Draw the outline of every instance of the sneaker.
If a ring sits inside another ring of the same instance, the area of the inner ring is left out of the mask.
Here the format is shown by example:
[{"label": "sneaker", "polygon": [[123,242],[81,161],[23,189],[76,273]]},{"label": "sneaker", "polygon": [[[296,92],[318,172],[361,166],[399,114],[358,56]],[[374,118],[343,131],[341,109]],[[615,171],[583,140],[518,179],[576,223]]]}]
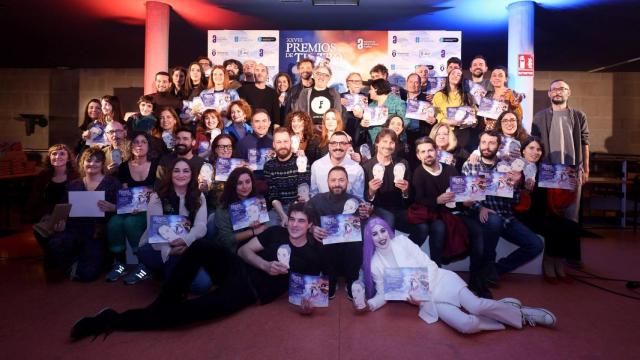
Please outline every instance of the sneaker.
[{"label": "sneaker", "polygon": [[118,313],[112,309],[106,308],[97,313],[94,317],[85,317],[77,321],[72,328],[70,336],[75,341],[79,340],[88,336],[94,336],[94,338],[103,333],[108,334],[113,328],[115,321],[115,319]]},{"label": "sneaker", "polygon": [[522,307],[522,303],[520,300],[513,298],[512,298],[509,297],[498,300],[498,302],[499,302],[510,305],[519,309],[523,308]]},{"label": "sneaker", "polygon": [[132,285],[149,278],[152,276],[148,269],[142,264],[138,264],[135,270],[127,275],[124,279],[124,283],[130,285]]},{"label": "sneaker", "polygon": [[116,281],[126,274],[126,270],[125,266],[121,263],[117,261],[112,265],[111,269],[106,276],[106,281],[109,282],[114,282]]},{"label": "sneaker", "polygon": [[557,321],[556,316],[548,310],[541,308],[536,308],[523,306],[521,309],[523,324],[533,326],[539,325],[549,327],[554,327]]}]

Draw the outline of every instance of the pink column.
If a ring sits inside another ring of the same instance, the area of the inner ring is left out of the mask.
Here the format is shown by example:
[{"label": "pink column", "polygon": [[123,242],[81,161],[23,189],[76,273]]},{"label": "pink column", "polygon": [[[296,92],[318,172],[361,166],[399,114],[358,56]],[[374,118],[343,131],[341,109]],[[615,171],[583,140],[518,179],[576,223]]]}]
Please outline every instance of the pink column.
[{"label": "pink column", "polygon": [[157,72],[162,71],[168,71],[168,57],[170,17],[170,6],[164,3],[155,1],[148,1],[145,4],[146,8],[145,39],[144,85],[144,93],[147,94],[156,92],[154,84],[154,77]]}]

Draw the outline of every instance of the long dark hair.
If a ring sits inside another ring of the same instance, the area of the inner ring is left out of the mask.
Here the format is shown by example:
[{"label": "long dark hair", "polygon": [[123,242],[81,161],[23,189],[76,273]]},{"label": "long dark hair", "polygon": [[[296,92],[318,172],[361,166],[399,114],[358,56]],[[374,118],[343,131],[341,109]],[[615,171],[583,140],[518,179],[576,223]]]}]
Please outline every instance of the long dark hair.
[{"label": "long dark hair", "polygon": [[[185,79],[184,90],[184,94],[185,98],[190,96],[192,91],[197,88],[201,91],[206,89],[207,87],[205,76],[205,73],[201,65],[197,62],[193,62],[187,67],[187,71]],[[191,78],[190,73],[190,68],[195,65],[201,69],[200,83],[198,85],[194,85]]]},{"label": "long dark hair", "polygon": [[515,116],[516,120],[517,126],[516,132],[514,133],[513,138],[517,140],[521,143],[527,139],[528,135],[526,131],[523,127],[521,120],[515,112],[509,110],[501,113],[496,121],[496,126],[495,130],[499,131],[500,133],[504,135],[502,128],[502,120],[507,114],[511,114]]},{"label": "long dark hair", "polygon": [[[457,90],[461,97],[463,104],[461,105],[472,106],[474,103],[473,97],[468,91],[466,84],[466,80],[463,72],[461,75],[459,84],[457,86]],[[451,73],[449,73],[446,78],[444,87],[441,91],[448,101],[449,96],[449,92],[452,91],[449,78],[450,80]],[[455,68],[452,72],[456,70]]]},{"label": "long dark hair", "polygon": [[216,149],[220,140],[225,139],[229,139],[231,143],[232,147],[232,152],[235,147],[235,138],[228,134],[222,133],[218,135],[217,135],[211,143],[211,145],[209,159],[210,162],[215,165],[215,164],[217,160],[217,155],[215,152]]},{"label": "long dark hair", "polygon": [[239,177],[243,174],[248,174],[251,180],[252,190],[248,197],[252,197],[256,195],[256,185],[255,178],[250,168],[244,167],[238,167],[231,172],[225,185],[224,190],[220,198],[220,203],[222,204],[223,208],[227,208],[230,204],[236,202],[240,200],[237,194],[237,190],[236,190]]},{"label": "long dark hair", "polygon": [[158,156],[157,152],[153,148],[153,140],[152,136],[148,133],[144,131],[138,131],[134,131],[131,137],[131,142],[129,148],[129,159],[134,159],[133,148],[133,143],[135,139],[139,136],[143,136],[148,142],[148,146],[147,161],[155,160]]},{"label": "long dark hair", "polygon": [[[108,103],[112,106],[112,120],[118,122],[122,124],[125,124],[123,120],[123,116],[122,112],[121,105],[119,98],[117,96],[109,95],[104,95],[101,99],[101,101],[104,101]],[[104,119],[105,114],[103,113],[102,115]]]},{"label": "long dark hair", "polygon": [[201,193],[198,187],[197,180],[197,175],[194,170],[185,159],[179,158],[174,159],[167,168],[167,171],[161,179],[157,192],[159,199],[168,198],[171,203],[179,203],[179,199],[174,189],[172,178],[173,171],[177,163],[183,162],[190,166],[192,172],[191,179],[187,187],[187,191],[185,197],[185,206],[191,216],[196,214],[201,205],[200,197]]},{"label": "long dark hair", "polygon": [[97,103],[101,110],[101,103],[99,99],[93,98],[87,102],[87,103],[85,107],[84,114],[84,119],[81,125],[80,124],[80,128],[82,131],[86,131],[88,129],[88,125],[95,120],[89,116],[88,109],[90,104],[93,103]]}]

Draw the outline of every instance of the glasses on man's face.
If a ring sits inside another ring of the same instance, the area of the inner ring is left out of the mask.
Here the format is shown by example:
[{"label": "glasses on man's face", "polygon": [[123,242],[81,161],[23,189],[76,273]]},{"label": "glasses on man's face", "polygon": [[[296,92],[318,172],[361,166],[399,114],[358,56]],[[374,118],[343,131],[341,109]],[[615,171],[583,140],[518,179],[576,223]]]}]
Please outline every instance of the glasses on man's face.
[{"label": "glasses on man's face", "polygon": [[226,150],[232,150],[232,145],[217,145],[216,147],[217,149]]},{"label": "glasses on man's face", "polygon": [[347,80],[348,83],[357,84],[362,83],[362,80]]},{"label": "glasses on man's face", "polygon": [[124,130],[118,129],[120,130],[112,130],[105,132],[109,135],[120,134],[124,133]]},{"label": "glasses on man's face", "polygon": [[561,92],[560,93],[570,90],[569,89],[564,87],[559,87],[561,88],[552,88],[551,87],[550,92],[555,93]]},{"label": "glasses on man's face", "polygon": [[331,141],[327,144],[334,146],[346,146],[350,143],[348,142],[332,141]]},{"label": "glasses on man's face", "polygon": [[327,73],[316,72],[315,75],[315,76],[319,77],[328,78],[331,76]]}]

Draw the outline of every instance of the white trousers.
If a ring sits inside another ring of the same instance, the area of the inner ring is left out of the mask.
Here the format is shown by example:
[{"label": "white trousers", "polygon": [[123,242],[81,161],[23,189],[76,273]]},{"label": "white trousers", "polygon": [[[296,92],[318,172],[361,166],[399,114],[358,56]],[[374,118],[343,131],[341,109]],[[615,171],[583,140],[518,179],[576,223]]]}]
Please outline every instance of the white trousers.
[{"label": "white trousers", "polygon": [[505,330],[504,324],[517,328],[522,328],[522,317],[520,309],[509,304],[501,303],[495,300],[480,298],[473,294],[467,287],[460,290],[459,295],[460,304],[468,313],[464,312],[461,308],[445,303],[436,303],[439,318],[452,327],[461,333],[470,334],[479,332],[483,330]]}]

